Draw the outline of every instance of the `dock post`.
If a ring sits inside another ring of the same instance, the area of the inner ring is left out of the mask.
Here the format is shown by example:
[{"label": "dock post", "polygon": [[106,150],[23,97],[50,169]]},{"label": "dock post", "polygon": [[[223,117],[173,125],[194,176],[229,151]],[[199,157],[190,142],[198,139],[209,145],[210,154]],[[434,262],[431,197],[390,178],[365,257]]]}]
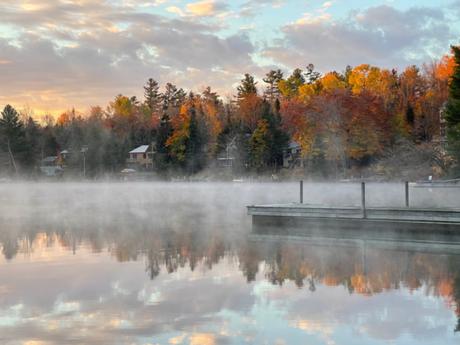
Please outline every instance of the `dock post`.
[{"label": "dock post", "polygon": [[365,218],[367,217],[366,212],[366,208],[365,191],[365,182],[361,182],[361,204],[362,208],[363,218]]},{"label": "dock post", "polygon": [[409,183],[407,180],[405,183],[405,205],[408,209],[409,205]]},{"label": "dock post", "polygon": [[303,204],[303,180],[300,180],[300,203]]}]

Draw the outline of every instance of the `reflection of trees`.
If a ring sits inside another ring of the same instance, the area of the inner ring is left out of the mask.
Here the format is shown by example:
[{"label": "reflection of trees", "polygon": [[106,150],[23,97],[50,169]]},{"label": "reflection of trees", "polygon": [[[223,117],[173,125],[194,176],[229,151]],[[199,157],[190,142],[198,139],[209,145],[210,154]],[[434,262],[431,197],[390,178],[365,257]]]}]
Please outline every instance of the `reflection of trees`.
[{"label": "reflection of trees", "polygon": [[358,244],[341,246],[333,245],[317,245],[306,242],[255,240],[238,242],[231,239],[224,230],[194,229],[190,230],[172,227],[157,230],[123,225],[110,227],[88,226],[77,228],[65,224],[58,228],[49,227],[49,231],[45,234],[39,231],[44,225],[34,227],[18,225],[0,233],[0,242],[4,257],[10,261],[19,252],[26,253],[35,251],[41,246],[48,247],[56,245],[72,251],[78,250],[82,245],[94,252],[107,250],[117,261],[144,260],[146,273],[151,280],[162,272],[171,273],[186,267],[193,271],[199,266],[210,269],[226,256],[238,263],[239,268],[248,282],[254,281],[261,270],[264,277],[273,284],[282,285],[288,281],[292,282],[298,287],[315,291],[318,285],[335,286],[343,286],[351,293],[371,295],[403,286],[411,290],[423,288],[431,295],[443,298],[456,312],[459,318],[455,331],[460,331],[460,255],[393,249]]},{"label": "reflection of trees", "polygon": [[[401,284],[411,290],[416,290],[423,286],[429,294],[441,297],[456,310],[459,320],[456,331],[460,331],[460,255],[452,255],[385,248],[373,247],[366,245],[342,246],[319,245],[281,241],[274,241],[260,242],[254,241],[248,245],[256,255],[251,256],[245,255],[240,259],[245,268],[260,262],[265,262],[265,277],[274,284],[281,285],[288,281],[294,282],[296,286],[300,288],[307,284],[310,291],[314,291],[316,285],[337,286],[341,285],[348,289],[350,293],[369,295],[377,294],[392,289],[399,289]],[[252,279],[251,271],[242,269],[248,280]],[[249,264],[248,259],[255,262]],[[241,251],[247,253],[248,249]]]},{"label": "reflection of trees", "polygon": [[6,260],[10,260],[15,257],[19,249],[18,239],[17,238],[13,238],[7,235],[2,237],[0,241],[2,246],[2,252]]},{"label": "reflection of trees", "polygon": [[254,281],[259,270],[260,256],[257,246],[245,245],[240,248],[238,253],[239,259],[239,267],[245,276],[248,283]]},{"label": "reflection of trees", "polygon": [[143,259],[146,263],[146,272],[152,280],[164,269],[166,273],[172,273],[188,265],[192,271],[200,264],[210,269],[223,258],[226,252],[226,247],[222,232],[216,231],[211,232],[204,230],[186,230],[171,228],[167,228],[163,230],[150,230],[132,226],[127,228],[119,226],[104,228],[97,226],[69,227],[64,224],[59,229],[55,229],[55,225],[49,227],[46,233],[36,230],[45,226],[24,226],[16,224],[5,231],[0,239],[3,255],[8,259],[12,259],[18,252],[31,253],[35,250],[46,247],[58,246],[73,251],[82,246],[90,249],[94,252],[101,252],[105,247],[112,256],[121,262]]}]

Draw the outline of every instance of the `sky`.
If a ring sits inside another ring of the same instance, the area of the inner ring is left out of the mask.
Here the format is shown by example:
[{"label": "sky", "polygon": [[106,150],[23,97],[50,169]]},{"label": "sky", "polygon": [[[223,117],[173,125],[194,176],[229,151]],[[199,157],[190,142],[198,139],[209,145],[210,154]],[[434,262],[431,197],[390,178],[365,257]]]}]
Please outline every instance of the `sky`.
[{"label": "sky", "polygon": [[144,84],[150,76],[163,84],[171,82],[187,90],[202,91],[208,84],[225,98],[231,98],[244,73],[254,74],[259,82],[258,87],[264,86],[261,79],[270,69],[280,68],[287,74],[297,67],[303,68],[311,62],[322,73],[332,70],[343,71],[347,65],[355,66],[364,63],[401,70],[407,65],[429,63],[449,52],[450,44],[460,44],[460,0],[197,0],[0,0],[0,107],[9,104],[37,115],[54,114],[73,108],[85,112],[91,106],[105,106],[118,94],[142,98]]}]

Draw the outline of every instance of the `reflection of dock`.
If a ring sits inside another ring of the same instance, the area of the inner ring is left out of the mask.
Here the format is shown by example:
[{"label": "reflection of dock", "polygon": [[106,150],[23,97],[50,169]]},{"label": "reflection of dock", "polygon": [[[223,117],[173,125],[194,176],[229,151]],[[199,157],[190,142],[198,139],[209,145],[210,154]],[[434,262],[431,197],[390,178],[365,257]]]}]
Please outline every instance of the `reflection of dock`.
[{"label": "reflection of dock", "polygon": [[[460,255],[460,238],[456,241],[452,241],[446,242],[441,239],[424,241],[420,240],[386,239],[379,239],[379,236],[369,237],[365,238],[367,239],[331,237],[291,235],[287,236],[279,234],[266,234],[259,229],[259,233],[250,233],[249,240],[256,243],[268,243],[272,242],[276,243],[280,242],[287,243],[303,244],[307,246],[329,248],[335,248],[335,250],[340,250],[340,248],[351,248],[362,249],[367,247],[369,249],[388,250],[410,252],[416,252],[433,254],[454,255]],[[335,234],[340,237],[340,232]]]},{"label": "reflection of dock", "polygon": [[338,229],[350,232],[364,230],[387,230],[429,233],[429,232],[458,234],[460,237],[460,210],[448,209],[377,208],[368,208],[364,209],[357,207],[325,207],[302,204],[286,204],[284,205],[262,205],[248,206],[248,214],[253,216],[253,225],[300,228],[307,228],[311,230],[320,229],[324,231]]}]

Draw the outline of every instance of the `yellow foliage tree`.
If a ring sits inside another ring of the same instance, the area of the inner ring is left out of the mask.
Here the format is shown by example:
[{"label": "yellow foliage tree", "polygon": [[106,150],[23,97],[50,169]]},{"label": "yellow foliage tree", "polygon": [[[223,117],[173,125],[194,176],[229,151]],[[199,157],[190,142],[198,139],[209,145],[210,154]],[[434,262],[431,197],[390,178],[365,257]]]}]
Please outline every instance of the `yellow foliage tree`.
[{"label": "yellow foliage tree", "polygon": [[321,87],[322,85],[322,90],[326,91],[330,91],[338,89],[342,89],[346,88],[346,82],[341,79],[337,73],[338,72],[330,72],[326,74],[320,79]]}]

